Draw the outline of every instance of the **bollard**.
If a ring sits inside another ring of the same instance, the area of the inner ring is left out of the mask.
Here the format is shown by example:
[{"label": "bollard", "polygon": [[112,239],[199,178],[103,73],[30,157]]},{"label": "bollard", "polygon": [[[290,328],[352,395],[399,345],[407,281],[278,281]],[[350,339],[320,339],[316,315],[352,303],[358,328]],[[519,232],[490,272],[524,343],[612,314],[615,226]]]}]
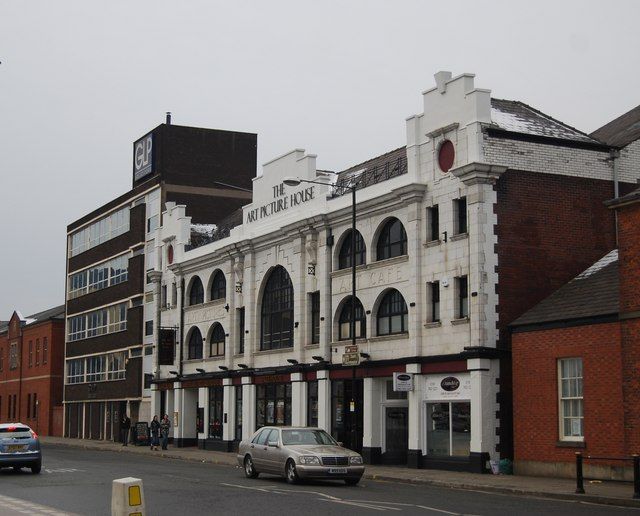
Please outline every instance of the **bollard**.
[{"label": "bollard", "polygon": [[640,456],[634,453],[633,458],[633,478],[634,490],[633,499],[640,499]]},{"label": "bollard", "polygon": [[113,480],[112,486],[111,516],[145,516],[145,505],[142,481],[141,479],[127,477]]},{"label": "bollard", "polygon": [[576,452],[576,487],[575,494],[585,494],[583,482],[584,481],[583,476],[583,457],[581,452]]}]

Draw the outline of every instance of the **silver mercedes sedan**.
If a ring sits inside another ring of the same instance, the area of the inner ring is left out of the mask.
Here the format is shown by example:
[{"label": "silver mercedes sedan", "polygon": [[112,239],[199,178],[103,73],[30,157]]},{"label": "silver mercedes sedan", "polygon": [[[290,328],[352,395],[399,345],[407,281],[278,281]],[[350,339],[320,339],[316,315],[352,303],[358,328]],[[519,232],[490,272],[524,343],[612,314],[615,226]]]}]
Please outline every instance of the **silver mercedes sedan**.
[{"label": "silver mercedes sedan", "polygon": [[254,433],[250,439],[242,441],[239,445],[237,460],[248,478],[255,478],[261,473],[284,476],[289,483],[296,483],[302,479],[344,480],[347,485],[354,485],[358,483],[364,472],[362,455],[339,445],[326,431],[317,428],[295,427],[263,427]]}]

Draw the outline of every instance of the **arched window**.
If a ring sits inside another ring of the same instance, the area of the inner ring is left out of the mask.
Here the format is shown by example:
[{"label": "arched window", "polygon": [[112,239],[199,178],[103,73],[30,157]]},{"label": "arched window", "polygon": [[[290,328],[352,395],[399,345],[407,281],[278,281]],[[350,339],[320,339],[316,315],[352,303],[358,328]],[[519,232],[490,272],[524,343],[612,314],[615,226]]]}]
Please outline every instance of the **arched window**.
[{"label": "arched window", "polygon": [[408,311],[406,303],[403,297],[399,291],[392,289],[385,295],[380,304],[377,313],[377,335],[386,335],[404,333],[408,332]]},{"label": "arched window", "polygon": [[202,359],[203,355],[203,345],[202,336],[199,329],[197,327],[192,330],[189,338],[188,347],[188,359]]},{"label": "arched window", "polygon": [[215,274],[211,286],[211,300],[225,299],[226,295],[226,280],[224,274],[219,269]]},{"label": "arched window", "polygon": [[406,232],[401,222],[397,218],[393,218],[386,222],[378,237],[377,248],[377,260],[382,260],[407,254],[407,237]]},{"label": "arched window", "polygon": [[272,272],[267,281],[263,295],[261,311],[261,349],[264,350],[284,348],[293,346],[293,317],[294,295],[293,286],[289,275],[283,267],[277,266]]},{"label": "arched window", "polygon": [[[339,269],[344,269],[352,267],[351,256],[352,234],[352,230],[346,231],[346,233],[341,246],[339,254]],[[356,230],[355,241],[355,264],[360,265],[365,264],[366,260],[365,256],[366,248],[364,241],[359,231]]]},{"label": "arched window", "polygon": [[225,352],[225,333],[223,328],[221,324],[217,323],[213,327],[209,341],[209,356],[213,357],[216,356],[224,356]]},{"label": "arched window", "polygon": [[199,277],[196,276],[192,282],[189,293],[189,306],[193,305],[202,304],[204,301],[204,290],[202,282]]},{"label": "arched window", "polygon": [[[351,339],[351,314],[353,297],[349,297],[342,307],[339,318],[339,340],[346,340]],[[366,337],[366,314],[360,301],[356,296],[355,301],[355,334],[356,338],[362,338]]]}]

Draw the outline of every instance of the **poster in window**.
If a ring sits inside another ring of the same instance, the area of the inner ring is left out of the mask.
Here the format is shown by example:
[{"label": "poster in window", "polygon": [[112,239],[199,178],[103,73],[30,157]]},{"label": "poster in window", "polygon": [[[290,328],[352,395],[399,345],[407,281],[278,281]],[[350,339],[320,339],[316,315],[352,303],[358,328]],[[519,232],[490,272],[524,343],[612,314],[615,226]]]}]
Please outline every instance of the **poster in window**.
[{"label": "poster in window", "polygon": [[267,405],[267,409],[266,420],[267,424],[273,424],[274,422],[274,401],[268,401]]},{"label": "poster in window", "polygon": [[285,404],[284,400],[278,400],[277,405],[277,411],[276,413],[277,417],[276,424],[280,425],[284,425],[285,423]]}]

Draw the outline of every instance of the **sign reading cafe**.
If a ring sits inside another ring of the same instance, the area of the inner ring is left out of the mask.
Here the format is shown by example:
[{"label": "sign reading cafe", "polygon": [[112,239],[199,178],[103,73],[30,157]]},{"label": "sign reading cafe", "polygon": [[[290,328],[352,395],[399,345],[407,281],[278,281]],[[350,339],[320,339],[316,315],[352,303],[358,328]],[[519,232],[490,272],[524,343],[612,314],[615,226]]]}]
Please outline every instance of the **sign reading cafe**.
[{"label": "sign reading cafe", "polygon": [[291,207],[294,207],[311,200],[314,199],[314,185],[287,195],[285,191],[285,187],[284,182],[272,187],[274,200],[264,205],[247,211],[246,220],[247,224],[270,216],[277,213],[285,211]]}]

